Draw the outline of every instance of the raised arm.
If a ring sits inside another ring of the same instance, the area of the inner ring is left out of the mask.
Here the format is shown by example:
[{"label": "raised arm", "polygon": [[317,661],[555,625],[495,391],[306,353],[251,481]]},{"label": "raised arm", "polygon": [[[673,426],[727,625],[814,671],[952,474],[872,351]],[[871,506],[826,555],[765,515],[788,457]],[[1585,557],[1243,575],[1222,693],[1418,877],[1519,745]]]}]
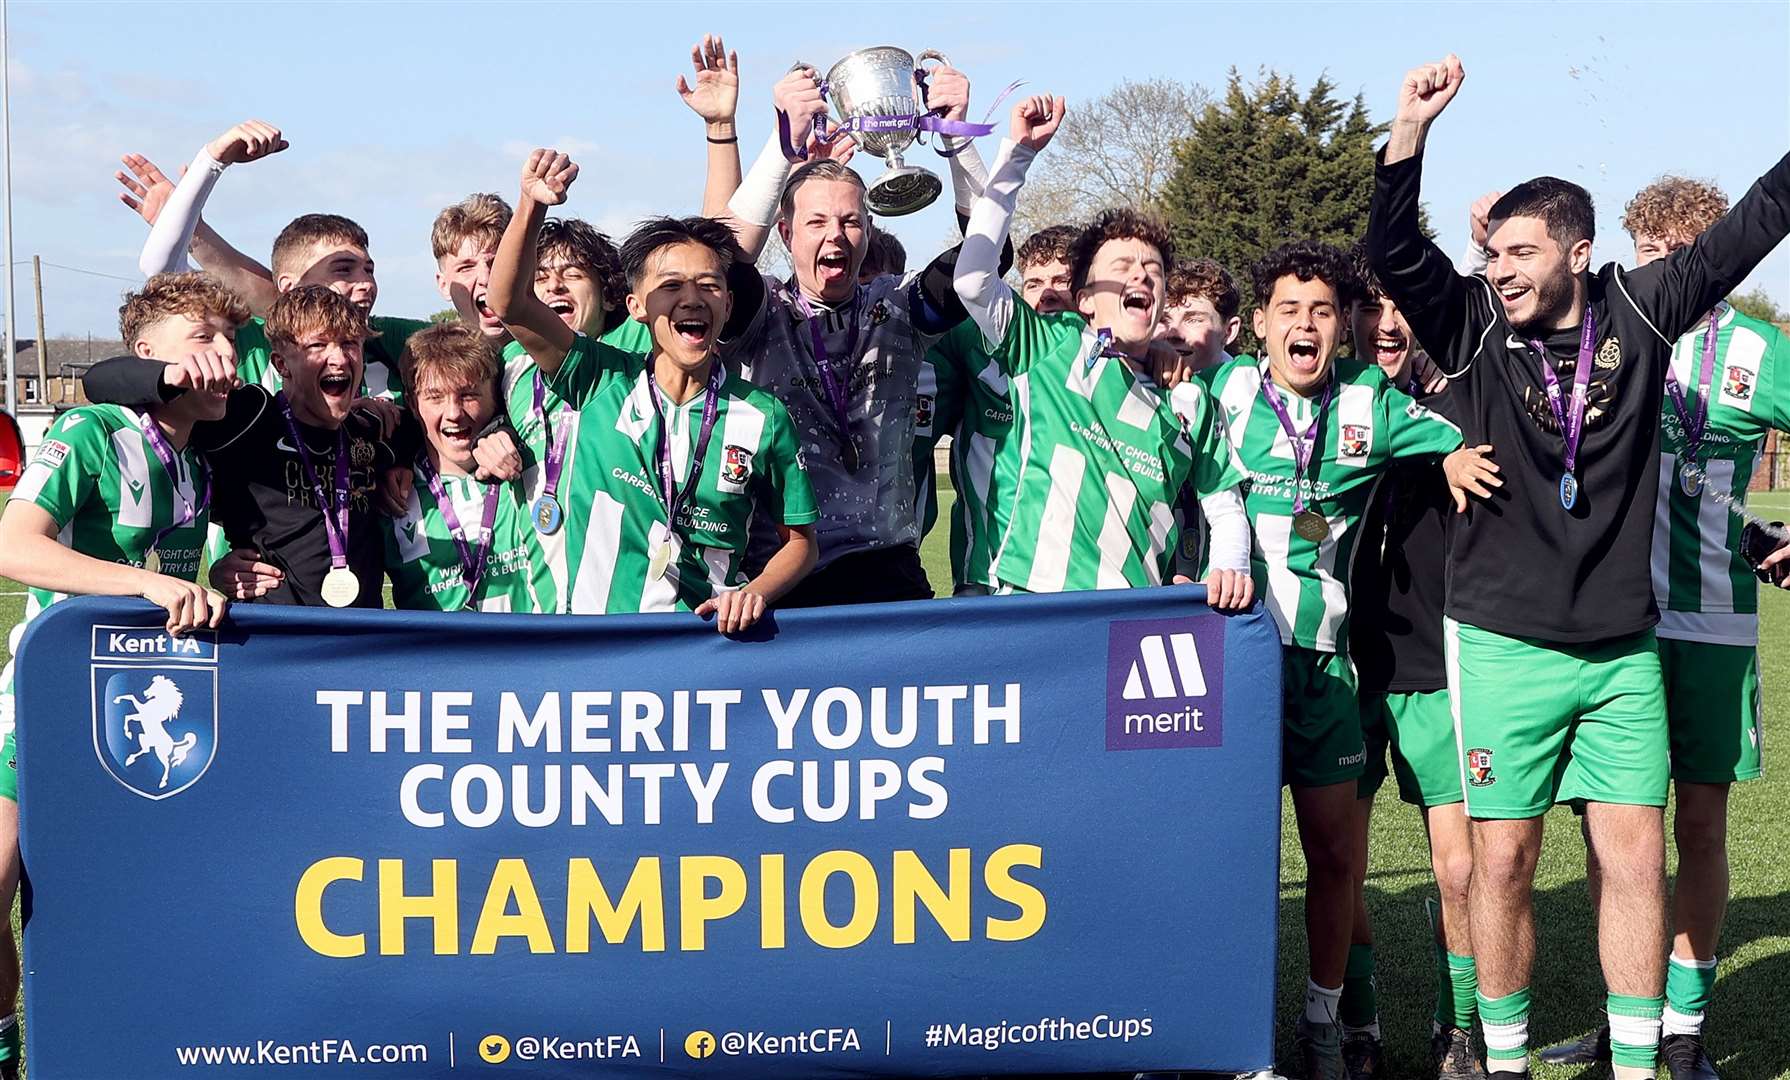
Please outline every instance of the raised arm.
[{"label": "raised arm", "polygon": [[1693,326],[1738,286],[1790,232],[1790,154],[1785,155],[1722,217],[1697,237],[1693,243],[1656,262],[1623,275],[1619,280],[1637,306],[1669,345]]},{"label": "raised arm", "polygon": [[1051,141],[1067,109],[1063,97],[1036,96],[1017,103],[1011,115],[1010,137],[1003,141],[986,188],[972,210],[968,230],[956,263],[954,289],[991,348],[999,346],[1005,339],[1013,311],[1014,293],[1001,277],[1000,257],[1009,237],[1017,195],[1035,154]]},{"label": "raised arm", "polygon": [[203,207],[223,170],[232,164],[254,161],[285,149],[288,145],[277,128],[260,121],[247,121],[228,130],[202,148],[178,185],[170,185],[159,169],[141,155],[126,155],[123,161],[134,175],[114,174],[127,190],[120,199],[153,226],[140,257],[139,266],[146,276],[165,271],[191,269],[187,256],[189,249],[204,268],[247,299],[253,311],[264,312],[277,295],[271,272],[227,243],[202,221]]},{"label": "raised arm", "polygon": [[694,69],[695,86],[681,74],[677,81],[677,89],[682,101],[704,120],[707,149],[707,168],[702,213],[705,217],[718,217],[726,211],[728,201],[739,187],[742,179],[737,132],[735,124],[739,85],[737,52],[728,52],[720,35],[705,35],[702,41],[692,48],[691,58]]},{"label": "raised arm", "polygon": [[1456,272],[1448,256],[1423,233],[1420,223],[1421,153],[1430,125],[1457,92],[1465,76],[1458,59],[1451,54],[1445,60],[1415,68],[1405,76],[1391,136],[1378,161],[1367,238],[1369,261],[1388,293],[1412,325],[1418,341],[1445,372],[1461,371],[1471,359],[1467,339],[1490,318],[1489,296],[1475,296],[1469,289],[1469,280]]},{"label": "raised arm", "polygon": [[575,341],[575,332],[562,321],[556,312],[537,297],[534,286],[539,234],[550,206],[564,204],[579,167],[563,153],[548,149],[535,149],[522,168],[520,197],[500,241],[493,264],[487,296],[488,305],[533,359],[545,377],[551,378],[558,370]]},{"label": "raised arm", "polygon": [[782,128],[786,123],[793,143],[803,146],[810,159],[818,153],[842,162],[848,160],[856,145],[846,136],[824,146],[810,137],[814,117],[827,113],[827,106],[820,92],[820,76],[811,68],[799,67],[785,74],[773,87],[773,101],[779,125],[766,142],[753,165],[727,203],[727,209],[716,217],[732,227],[740,248],[750,262],[757,262],[777,220],[783,188],[793,164],[783,145]]}]

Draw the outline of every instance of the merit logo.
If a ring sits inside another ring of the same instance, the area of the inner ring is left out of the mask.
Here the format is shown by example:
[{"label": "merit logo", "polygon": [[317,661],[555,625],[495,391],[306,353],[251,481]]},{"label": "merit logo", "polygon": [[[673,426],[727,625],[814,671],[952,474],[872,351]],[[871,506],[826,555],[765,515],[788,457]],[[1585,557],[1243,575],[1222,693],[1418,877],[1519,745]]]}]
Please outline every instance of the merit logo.
[{"label": "merit logo", "polygon": [[1160,749],[1221,746],[1222,660],[1224,627],[1221,615],[1206,615],[1173,619],[1114,621],[1109,627],[1106,746],[1108,750]]}]

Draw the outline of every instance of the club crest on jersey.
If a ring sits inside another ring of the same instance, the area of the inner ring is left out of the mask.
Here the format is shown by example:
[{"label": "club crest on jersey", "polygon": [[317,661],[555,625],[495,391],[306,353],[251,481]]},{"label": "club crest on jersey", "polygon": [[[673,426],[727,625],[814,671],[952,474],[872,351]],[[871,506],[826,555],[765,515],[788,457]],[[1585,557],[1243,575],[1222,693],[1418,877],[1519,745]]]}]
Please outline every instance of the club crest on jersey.
[{"label": "club crest on jersey", "polygon": [[1594,366],[1600,369],[1613,371],[1620,366],[1622,353],[1620,340],[1616,336],[1611,336],[1599,347],[1594,357]]},{"label": "club crest on jersey", "polygon": [[872,327],[880,326],[890,318],[891,311],[887,299],[878,301],[872,308],[869,314],[869,320]]},{"label": "club crest on jersey", "polygon": [[1747,368],[1736,365],[1729,365],[1726,370],[1723,387],[1723,395],[1743,402],[1750,401],[1756,377],[1755,373]]},{"label": "club crest on jersey", "polygon": [[1346,424],[1341,425],[1339,441],[1339,455],[1343,457],[1362,458],[1367,456],[1371,439],[1371,429],[1366,425]]},{"label": "club crest on jersey", "polygon": [[737,445],[729,444],[724,447],[722,470],[722,479],[730,484],[741,485],[747,482],[751,474],[753,451]]},{"label": "club crest on jersey", "polygon": [[92,742],[100,763],[123,787],[151,801],[169,798],[194,786],[214,760],[218,735],[216,632],[197,631],[177,639],[159,629],[95,626],[94,658],[120,661],[92,665]]},{"label": "club crest on jersey", "polygon": [[915,401],[915,410],[914,415],[916,427],[929,432],[932,425],[935,399],[933,395],[927,394],[917,394]]},{"label": "club crest on jersey", "polygon": [[352,440],[350,444],[350,463],[356,468],[365,468],[373,463],[375,456],[375,448],[371,442],[358,438]]},{"label": "club crest on jersey", "polygon": [[1495,783],[1496,778],[1493,774],[1492,760],[1494,752],[1486,748],[1472,748],[1466,751],[1465,759],[1469,775],[1468,782],[1471,786],[1486,787]]}]

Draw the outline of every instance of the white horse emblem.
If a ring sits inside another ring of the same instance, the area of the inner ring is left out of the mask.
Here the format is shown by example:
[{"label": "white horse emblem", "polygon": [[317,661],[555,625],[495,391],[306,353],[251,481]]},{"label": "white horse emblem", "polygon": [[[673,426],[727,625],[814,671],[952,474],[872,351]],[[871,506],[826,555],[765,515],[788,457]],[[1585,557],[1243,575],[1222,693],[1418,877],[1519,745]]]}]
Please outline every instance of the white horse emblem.
[{"label": "white horse emblem", "polygon": [[[197,734],[190,731],[177,741],[166,726],[178,717],[184,700],[179,686],[165,675],[154,675],[141,700],[130,694],[118,695],[113,700],[114,704],[129,701],[135,710],[123,719],[123,733],[127,742],[134,740],[138,748],[127,756],[123,764],[127,768],[152,751],[163,766],[158,790],[168,786],[171,767],[182,765],[197,742]],[[138,725],[139,731],[133,736],[132,724]]]}]

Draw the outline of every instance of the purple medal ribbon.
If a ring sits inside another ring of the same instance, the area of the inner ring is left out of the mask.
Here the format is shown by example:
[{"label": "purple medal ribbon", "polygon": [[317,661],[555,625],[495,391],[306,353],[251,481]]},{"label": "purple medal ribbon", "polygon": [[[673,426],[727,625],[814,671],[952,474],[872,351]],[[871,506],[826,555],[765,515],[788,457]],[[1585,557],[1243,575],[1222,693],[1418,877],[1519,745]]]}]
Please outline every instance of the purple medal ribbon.
[{"label": "purple medal ribbon", "polygon": [[463,567],[463,583],[467,591],[467,605],[471,607],[486,568],[491,547],[499,493],[497,484],[486,485],[482,519],[481,541],[476,548],[470,544],[454,507],[453,501],[438,472],[424,452],[417,457],[416,468],[423,476],[447,527]]},{"label": "purple medal ribbon", "polygon": [[547,451],[543,462],[544,480],[544,496],[550,498],[555,496],[567,448],[564,429],[555,430],[549,420],[545,407],[545,385],[538,368],[534,375],[533,396],[533,409],[543,429],[547,442]]},{"label": "purple medal ribbon", "polygon": [[1570,405],[1563,409],[1561,383],[1542,342],[1532,338],[1528,345],[1538,354],[1548,402],[1565,440],[1562,485],[1562,502],[1570,509],[1577,492],[1576,463],[1586,410],[1590,378],[1596,342],[1596,324],[1594,310],[1587,304],[1574,376]]},{"label": "purple medal ribbon", "polygon": [[1312,422],[1304,433],[1296,431],[1290,414],[1271,378],[1265,375],[1260,382],[1261,395],[1266,399],[1288,437],[1295,458],[1294,495],[1293,511],[1296,516],[1306,510],[1301,485],[1315,453],[1315,443],[1324,421],[1326,410],[1335,390],[1335,377],[1331,378],[1318,405]]},{"label": "purple medal ribbon", "polygon": [[1694,469],[1698,463],[1698,454],[1707,426],[1709,392],[1713,382],[1715,349],[1719,328],[1719,314],[1712,310],[1702,342],[1694,413],[1686,402],[1683,389],[1669,366],[1665,378],[1666,387],[1672,405],[1684,428],[1686,445],[1685,456],[1687,463]]},{"label": "purple medal ribbon", "polygon": [[323,517],[328,545],[330,550],[332,569],[347,569],[347,537],[349,529],[349,504],[350,493],[348,453],[345,430],[337,428],[337,451],[335,457],[334,498],[327,499],[305,442],[300,433],[288,400],[282,391],[275,394],[292,443],[297,451],[306,477]]},{"label": "purple medal ribbon", "polygon": [[204,470],[204,480],[199,502],[189,504],[181,493],[176,453],[167,437],[153,417],[144,416],[143,433],[153,452],[163,466],[170,481],[172,497],[179,503],[177,518],[170,524],[156,533],[148,550],[156,550],[168,535],[195,522],[211,501],[211,481],[209,470]]},{"label": "purple medal ribbon", "polygon": [[667,528],[675,533],[679,514],[692,498],[702,471],[706,453],[718,415],[720,391],[725,378],[725,372],[719,359],[712,360],[711,374],[705,389],[701,423],[687,478],[681,490],[677,487],[672,458],[669,427],[661,401],[662,393],[654,376],[656,353],[648,358],[646,374],[654,410],[661,426],[655,450],[659,492],[667,510]]},{"label": "purple medal ribbon", "polygon": [[[848,365],[846,376],[842,379],[825,344],[824,315],[818,315],[797,286],[792,286],[797,306],[806,320],[810,333],[813,356],[847,457],[848,471],[856,471],[857,449],[852,437],[849,419]],[[858,312],[862,291],[856,288],[849,312],[849,336],[844,358],[850,367],[856,365],[860,333]]]}]

